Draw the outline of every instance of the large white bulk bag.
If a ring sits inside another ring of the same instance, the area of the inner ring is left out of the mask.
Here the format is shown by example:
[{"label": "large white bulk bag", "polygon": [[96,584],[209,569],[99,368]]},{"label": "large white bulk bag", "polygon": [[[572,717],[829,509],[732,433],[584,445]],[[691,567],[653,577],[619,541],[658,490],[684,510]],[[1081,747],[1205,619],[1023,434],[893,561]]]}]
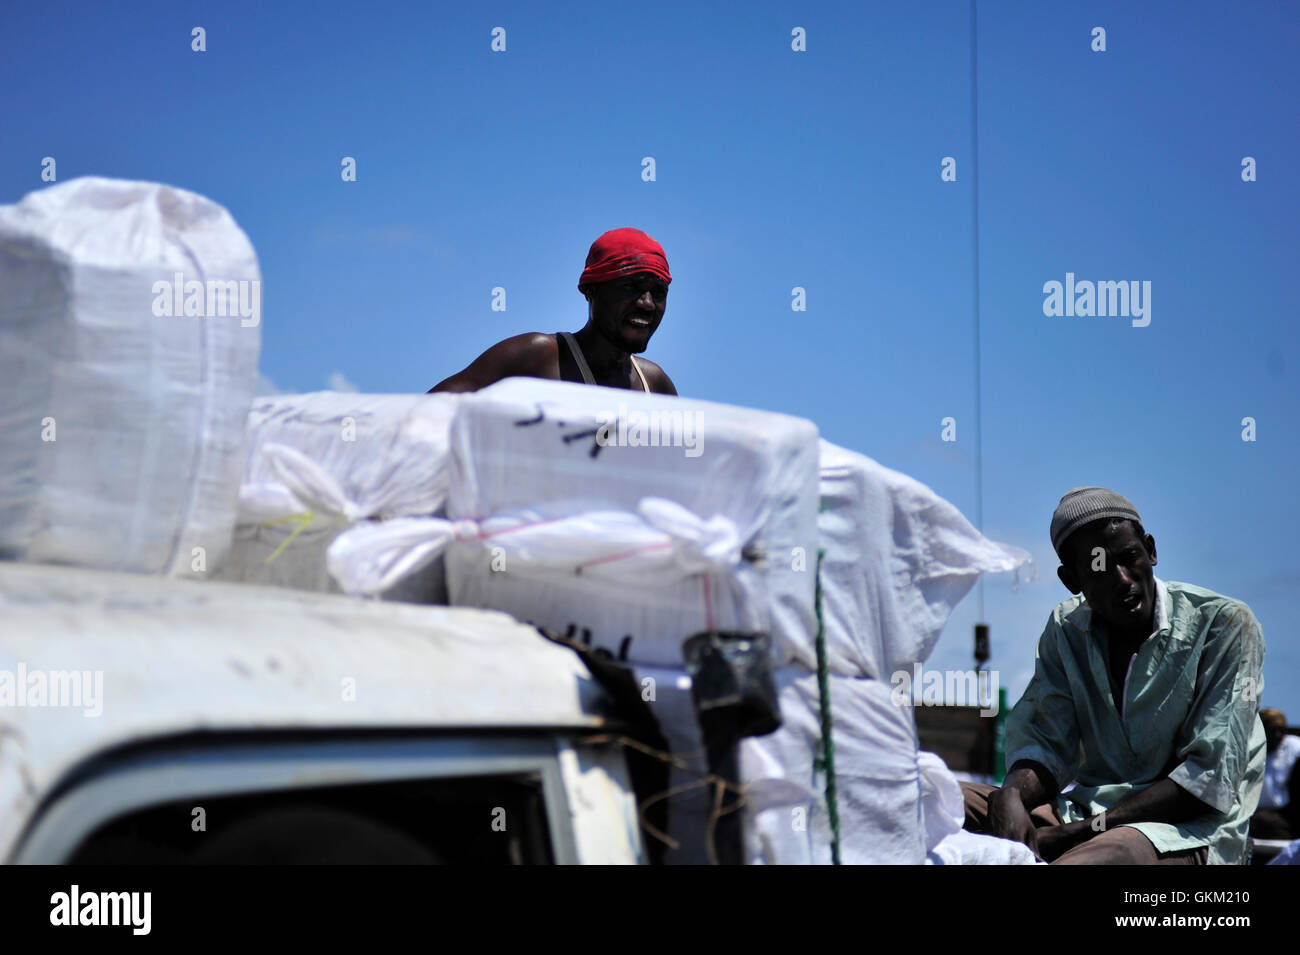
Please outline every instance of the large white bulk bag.
[{"label": "large white bulk bag", "polygon": [[201,575],[218,567],[230,543],[243,460],[242,429],[255,390],[260,339],[260,273],[253,247],[226,209],[205,197],[166,185],[83,177],[27,195],[18,205],[0,207],[0,445],[0,554],[7,558],[153,573]]},{"label": "large white bulk bag", "polygon": [[[846,864],[923,864],[926,858],[927,846],[915,724],[910,700],[900,699],[889,685],[873,680],[832,675],[827,677],[833,722],[834,759],[842,862]],[[824,795],[825,775],[817,765],[823,753],[818,675],[795,668],[783,668],[776,676],[783,725],[774,733],[741,741],[740,772],[748,794],[746,837],[750,863],[772,864],[828,864],[832,861],[830,824]]]},{"label": "large white bulk bag", "polygon": [[[452,427],[452,468],[447,517],[462,522],[447,552],[448,584],[452,603],[505,610],[519,618],[578,636],[640,665],[681,666],[683,640],[710,628],[770,631],[777,661],[813,664],[818,439],[815,425],[803,419],[714,403],[561,382],[512,378],[464,398]],[[549,537],[543,566],[511,552],[510,535],[533,532],[526,515],[545,521],[564,521],[569,538]],[[487,521],[511,516],[515,529],[488,532]],[[672,555],[653,569],[646,562],[651,554]],[[641,544],[614,547],[622,533]]]},{"label": "large white bulk bag", "polygon": [[[396,519],[444,514],[447,490],[449,429],[459,395],[369,395],[350,393],[321,392],[257,398],[249,414],[247,430],[248,457],[240,493],[240,512],[231,555],[219,575],[224,579],[330,592],[349,590],[328,574],[328,549],[339,537],[360,528],[371,538],[390,539],[402,526]],[[445,578],[438,560],[387,586],[385,597],[445,603]]]},{"label": "large white bulk bag", "polygon": [[720,515],[703,522],[667,498],[645,498],[631,511],[567,511],[561,503],[501,514],[481,522],[455,521],[446,558],[449,591],[456,604],[505,610],[516,617],[606,649],[624,660],[661,666],[682,662],[681,642],[698,632],[717,629],[767,632],[769,626],[768,599],[761,573],[742,559],[738,530]]},{"label": "large white bulk bag", "polygon": [[[841,857],[845,864],[986,864],[1003,858],[988,851],[1003,851],[961,832],[964,801],[957,781],[936,754],[918,751],[911,701],[880,681],[828,676],[832,715]],[[792,666],[775,674],[783,725],[771,734],[740,741],[740,780],[746,791],[744,826],[749,864],[828,864],[832,861],[830,824],[825,797],[826,774],[818,765],[823,756],[819,689],[816,675]],[[665,851],[668,864],[701,864],[709,861],[707,842],[715,790],[698,782],[707,771],[703,739],[694,712],[688,675],[681,669],[635,668],[635,676],[676,760],[670,766],[667,833],[680,844]],[[1026,861],[1013,849],[1006,861]]]},{"label": "large white bulk bag", "polygon": [[928,658],[954,608],[982,574],[1010,571],[1029,560],[1027,552],[986,539],[954,506],[914,479],[882,466],[866,456],[821,441],[819,539],[825,554],[822,565],[823,612],[829,671],[849,675],[875,677],[888,682],[894,674]]}]

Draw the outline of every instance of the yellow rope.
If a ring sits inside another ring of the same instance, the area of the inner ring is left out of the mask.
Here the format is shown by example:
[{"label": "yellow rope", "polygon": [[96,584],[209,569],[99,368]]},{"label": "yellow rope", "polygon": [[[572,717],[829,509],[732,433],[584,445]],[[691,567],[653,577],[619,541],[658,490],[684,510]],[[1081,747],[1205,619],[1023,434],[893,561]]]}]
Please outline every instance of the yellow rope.
[{"label": "yellow rope", "polygon": [[259,523],[258,527],[268,527],[287,522],[295,522],[298,524],[293,531],[264,562],[268,566],[281,555],[315,518],[315,512],[309,511],[302,514],[291,515],[273,520]]}]

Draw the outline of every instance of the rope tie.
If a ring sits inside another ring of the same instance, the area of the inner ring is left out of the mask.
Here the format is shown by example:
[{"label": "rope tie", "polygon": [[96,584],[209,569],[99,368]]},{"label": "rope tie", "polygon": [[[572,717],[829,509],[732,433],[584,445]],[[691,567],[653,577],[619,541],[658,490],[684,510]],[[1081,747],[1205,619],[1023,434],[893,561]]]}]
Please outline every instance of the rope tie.
[{"label": "rope tie", "polygon": [[277,519],[259,523],[259,527],[268,527],[283,523],[296,523],[297,525],[289,536],[265,559],[264,564],[268,566],[280,556],[293,542],[298,536],[304,532],[316,516],[314,511],[308,511],[301,514],[290,515]]},{"label": "rope tie", "polygon": [[822,743],[822,753],[814,759],[814,767],[816,771],[825,773],[826,779],[825,793],[832,838],[831,846],[832,864],[840,866],[840,832],[834,760],[833,721],[831,707],[828,666],[823,615],[823,600],[820,571],[825,551],[819,548],[815,582],[815,607],[817,623],[816,646]]}]

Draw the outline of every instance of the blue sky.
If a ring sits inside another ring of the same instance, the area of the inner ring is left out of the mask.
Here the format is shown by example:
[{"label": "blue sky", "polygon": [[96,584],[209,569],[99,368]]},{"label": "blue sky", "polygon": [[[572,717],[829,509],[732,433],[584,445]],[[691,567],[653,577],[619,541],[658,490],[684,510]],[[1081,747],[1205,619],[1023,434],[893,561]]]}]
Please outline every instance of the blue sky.
[{"label": "blue sky", "polygon": [[[168,182],[210,196],[230,209],[258,249],[264,280],[262,373],[281,390],[306,391],[345,381],[367,392],[422,392],[501,338],[524,331],[577,330],[586,316],[576,285],[588,244],[605,229],[636,225],[664,244],[674,276],[665,319],[649,350],[685,394],[813,418],[826,437],[925,481],[976,520],[976,232],[978,236],[984,530],[1032,551],[1038,573],[989,578],[984,592],[996,666],[1015,699],[1032,669],[1033,645],[1052,606],[1063,597],[1046,531],[1059,495],[1078,484],[1110,485],[1135,501],[1159,544],[1161,577],[1197,583],[1250,602],[1268,641],[1265,699],[1300,723],[1300,559],[1295,552],[1298,392],[1294,277],[1300,226],[1300,186],[1286,163],[1300,153],[1300,6],[1254,0],[1238,4],[1194,2],[980,3],[978,15],[978,230],[975,223],[970,4],[963,2],[828,4],[478,4],[155,3],[0,5],[0,202],[41,187],[41,158],[55,156],[59,181],[90,174]],[[1123,317],[1045,317],[1043,285],[1070,272],[1081,279],[1151,281],[1151,324],[1138,329]],[[967,667],[978,601],[974,593],[956,612],[931,665]],[[357,182],[340,180],[341,157],[357,159]],[[1242,157],[1257,159],[1258,181],[1242,182]],[[191,51],[192,27],[205,27],[207,52]],[[493,287],[507,289],[507,311],[490,310]],[[791,51],[793,27],[806,28],[807,52]],[[655,157],[657,181],[641,181],[642,157]],[[955,158],[957,181],[940,181],[940,161]],[[791,311],[793,287],[806,288],[807,311]],[[506,52],[489,49],[495,26],[506,28]],[[957,441],[940,440],[943,418],[956,419]],[[1106,28],[1106,52],[1090,49],[1095,26]],[[1257,441],[1240,439],[1245,416],[1256,419]]]}]

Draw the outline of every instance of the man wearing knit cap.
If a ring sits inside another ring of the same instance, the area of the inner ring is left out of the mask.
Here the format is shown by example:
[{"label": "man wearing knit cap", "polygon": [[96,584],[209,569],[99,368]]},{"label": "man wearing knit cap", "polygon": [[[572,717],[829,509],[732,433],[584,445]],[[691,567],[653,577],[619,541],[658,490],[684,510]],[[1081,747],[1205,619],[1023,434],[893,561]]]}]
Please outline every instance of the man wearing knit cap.
[{"label": "man wearing knit cap", "polygon": [[487,350],[462,371],[437,384],[431,392],[473,392],[507,377],[518,376],[554,379],[676,395],[675,385],[657,364],[641,357],[663,317],[671,277],[663,248],[641,229],[621,228],[604,233],[592,245],[577,287],[588,301],[588,318],[584,327],[575,333],[526,333],[502,341]]},{"label": "man wearing knit cap", "polygon": [[1039,640],[1034,677],[1006,722],[1006,751],[1010,769],[1001,788],[965,783],[966,828],[1026,843],[1043,860],[1059,864],[1177,864],[1242,863],[1246,856],[1248,823],[1260,797],[1265,755],[1265,732],[1258,715],[1264,644],[1259,624],[1246,604],[1196,586],[1155,578],[1156,545],[1130,500],[1102,487],[1081,487],[1064,494],[1051,521],[1051,540],[1061,562],[1057,577],[1074,596],[1055,607]]}]

